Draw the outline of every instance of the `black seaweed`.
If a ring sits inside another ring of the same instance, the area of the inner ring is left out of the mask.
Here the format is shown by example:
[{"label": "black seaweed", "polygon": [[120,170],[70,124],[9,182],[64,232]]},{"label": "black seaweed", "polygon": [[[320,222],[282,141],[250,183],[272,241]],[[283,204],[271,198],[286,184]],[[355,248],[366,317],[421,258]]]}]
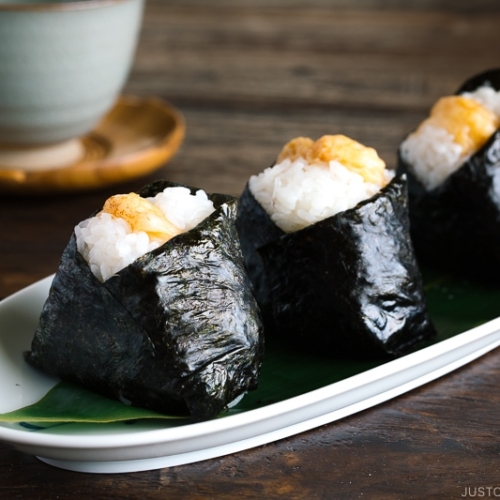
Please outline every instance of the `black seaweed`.
[{"label": "black seaweed", "polygon": [[[237,199],[223,195],[208,195],[217,209],[214,213],[192,230],[177,236],[156,250],[145,255],[103,283],[98,281],[77,249],[74,233],[63,254],[29,352],[25,354],[28,362],[44,371],[110,397],[168,414],[190,415],[194,422],[213,418],[241,393],[256,388],[263,350],[262,323],[246,272],[235,226]],[[153,196],[167,187],[178,185],[165,181],[157,181],[139,192],[143,197]]]},{"label": "black seaweed", "polygon": [[350,209],[298,231],[286,234],[274,224],[269,216],[254,198],[247,185],[241,197],[238,211],[237,226],[248,271],[256,291],[256,296],[263,313],[266,334],[278,336],[286,342],[333,357],[349,355],[359,357],[399,356],[411,351],[422,341],[434,336],[435,332],[427,313],[421,278],[409,237],[406,184],[405,177],[397,177],[378,194]]},{"label": "black seaweed", "polygon": [[[489,139],[485,145],[440,185],[434,189],[427,191],[413,174],[411,166],[404,161],[399,150],[398,172],[408,175],[409,190],[410,228],[416,254],[419,262],[450,272],[462,277],[488,283],[500,283],[500,129]],[[495,90],[500,90],[500,68],[484,72],[469,79],[458,90],[456,94],[474,90],[488,82]]]}]

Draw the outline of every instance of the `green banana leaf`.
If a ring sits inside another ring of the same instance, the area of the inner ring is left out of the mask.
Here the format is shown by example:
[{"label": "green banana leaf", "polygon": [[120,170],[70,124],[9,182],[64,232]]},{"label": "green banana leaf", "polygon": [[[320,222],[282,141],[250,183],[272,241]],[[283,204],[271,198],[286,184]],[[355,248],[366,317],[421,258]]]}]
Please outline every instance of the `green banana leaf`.
[{"label": "green banana leaf", "polygon": [[[258,389],[247,394],[237,406],[222,413],[220,417],[254,409],[290,398],[341,380],[386,362],[387,360],[330,359],[308,353],[295,351],[270,339],[266,339],[266,353],[261,372]],[[66,382],[60,382],[37,403],[0,416],[0,422],[22,422],[25,427],[35,429],[66,423],[104,423],[145,419],[175,419],[179,418],[125,405],[117,401],[108,399]],[[429,312],[438,332],[438,337],[432,343],[438,342],[473,328],[500,315],[500,288],[479,285],[460,279],[425,270],[423,275]]]},{"label": "green banana leaf", "polygon": [[145,409],[126,405],[118,401],[112,400],[89,391],[72,383],[62,381],[57,384],[38,402],[20,409],[0,415],[0,421],[11,422],[24,422],[28,428],[45,428],[50,424],[59,424],[72,422],[87,423],[107,423],[140,419],[160,419],[181,418],[161,414]]}]

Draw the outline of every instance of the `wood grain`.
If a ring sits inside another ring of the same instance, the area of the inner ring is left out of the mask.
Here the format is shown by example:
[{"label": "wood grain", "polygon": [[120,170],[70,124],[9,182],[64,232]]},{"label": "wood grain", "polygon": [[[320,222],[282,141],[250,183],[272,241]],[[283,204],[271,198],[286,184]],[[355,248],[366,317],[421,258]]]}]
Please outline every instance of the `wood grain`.
[{"label": "wood grain", "polygon": [[[186,119],[186,138],[175,157],[154,173],[111,188],[70,195],[20,197],[0,196],[0,298],[54,272],[74,225],[100,207],[109,194],[132,191],[159,177],[216,191],[239,195],[249,176],[270,165],[286,140],[298,135],[317,137],[326,133],[343,133],[376,148],[389,165],[394,167],[398,143],[423,118],[436,98],[455,91],[462,81],[477,72],[500,65],[500,3],[495,0],[311,0],[307,3],[297,0],[148,0],[138,51],[125,93],[144,97],[157,96],[180,108]],[[94,499],[281,499],[403,499],[460,499],[467,487],[500,487],[499,460],[500,351],[495,351],[461,370],[392,401],[336,423],[262,447],[208,461],[155,471],[122,475],[86,475],[55,469],[0,443],[0,498],[5,499],[71,499],[85,496]]]},{"label": "wood grain", "polygon": [[[23,195],[51,195],[59,193],[70,193],[106,187],[143,177],[165,164],[177,151],[184,137],[185,131],[185,121],[181,112],[157,97],[144,98],[129,96],[121,96],[110,110],[89,134],[74,140],[79,141],[82,153],[78,159],[60,168],[48,168],[28,170],[21,168],[0,168],[0,193]],[[59,163],[57,149],[45,159],[49,166],[52,162]],[[18,152],[23,155],[23,149]]]}]

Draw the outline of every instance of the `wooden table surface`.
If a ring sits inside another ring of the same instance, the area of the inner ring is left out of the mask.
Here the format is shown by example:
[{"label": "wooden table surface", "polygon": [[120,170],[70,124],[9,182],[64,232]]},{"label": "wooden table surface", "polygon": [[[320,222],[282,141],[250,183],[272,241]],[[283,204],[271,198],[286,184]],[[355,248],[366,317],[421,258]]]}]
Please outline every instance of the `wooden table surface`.
[{"label": "wooden table surface", "polygon": [[[131,191],[159,177],[215,191],[239,195],[248,177],[270,165],[283,144],[292,137],[342,133],[376,149],[390,167],[395,165],[396,149],[403,136],[421,120],[437,97],[455,91],[462,81],[476,73],[500,65],[500,2],[494,0],[285,0],[148,0],[136,60],[124,93],[143,96],[158,96],[177,106],[187,119],[186,138],[177,155],[152,175],[130,183],[94,192],[44,197],[1,196],[0,203],[0,299],[54,272],[74,225],[98,208],[110,193]],[[287,439],[236,454],[202,462],[146,472],[111,475],[92,475],[59,470],[0,443],[0,499],[186,499],[304,499],[359,498],[374,499],[500,497],[500,354],[497,350],[453,373],[408,394],[348,418]]]}]

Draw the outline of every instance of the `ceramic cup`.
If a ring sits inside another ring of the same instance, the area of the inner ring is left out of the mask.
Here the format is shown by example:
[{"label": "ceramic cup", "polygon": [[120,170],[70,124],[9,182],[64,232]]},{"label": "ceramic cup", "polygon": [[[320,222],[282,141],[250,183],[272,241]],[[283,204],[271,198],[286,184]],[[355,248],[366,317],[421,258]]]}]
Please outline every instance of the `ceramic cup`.
[{"label": "ceramic cup", "polygon": [[88,133],[113,105],[127,80],[133,61],[141,25],[144,0],[0,0],[0,166],[31,170],[61,167],[75,162],[82,153],[82,147],[78,138]]}]

